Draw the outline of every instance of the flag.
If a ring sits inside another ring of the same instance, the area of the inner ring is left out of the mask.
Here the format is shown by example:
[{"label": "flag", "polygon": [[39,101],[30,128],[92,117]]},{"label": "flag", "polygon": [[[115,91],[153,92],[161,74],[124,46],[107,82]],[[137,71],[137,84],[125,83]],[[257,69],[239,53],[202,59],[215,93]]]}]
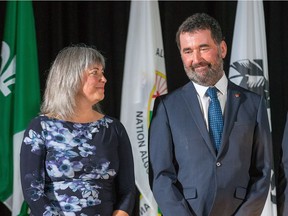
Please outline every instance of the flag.
[{"label": "flag", "polygon": [[139,211],[141,216],[154,216],[158,215],[158,208],[149,185],[148,174],[149,167],[148,154],[148,131],[150,120],[155,98],[162,94],[167,93],[167,86],[163,45],[159,10],[158,1],[135,1],[131,0],[130,17],[127,41],[122,92],[121,109],[121,121],[124,125],[130,138],[131,142],[134,160],[136,185],[141,194],[140,199]]},{"label": "flag", "polygon": [[0,201],[5,203],[7,207],[11,210],[12,216],[19,215],[26,215],[21,211],[21,206],[25,211],[25,202],[23,206],[23,197],[20,179],[20,149],[24,131],[32,117],[38,114],[40,102],[40,93],[37,54],[36,39],[33,10],[31,1],[7,1],[6,6],[6,12],[4,34],[1,49],[1,53],[0,88],[0,129],[1,133],[0,138],[0,186]]},{"label": "flag", "polygon": [[[268,64],[267,55],[266,42],[265,25],[263,3],[262,1],[238,1],[235,22],[231,56],[230,62],[229,77],[231,81],[243,87],[259,94],[265,96],[267,104],[267,111],[271,129],[270,101],[269,90]],[[271,178],[271,183],[269,193],[261,216],[277,216],[276,196],[276,192],[274,174],[272,169]]]}]

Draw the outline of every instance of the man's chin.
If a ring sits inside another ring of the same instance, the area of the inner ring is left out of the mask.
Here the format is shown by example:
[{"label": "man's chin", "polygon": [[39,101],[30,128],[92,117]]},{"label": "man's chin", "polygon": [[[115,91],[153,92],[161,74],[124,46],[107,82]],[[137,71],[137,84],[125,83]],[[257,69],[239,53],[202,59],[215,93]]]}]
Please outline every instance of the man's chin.
[{"label": "man's chin", "polygon": [[190,76],[190,77],[188,76],[190,80],[200,85],[205,86],[210,86],[212,85],[212,81],[205,76]]}]

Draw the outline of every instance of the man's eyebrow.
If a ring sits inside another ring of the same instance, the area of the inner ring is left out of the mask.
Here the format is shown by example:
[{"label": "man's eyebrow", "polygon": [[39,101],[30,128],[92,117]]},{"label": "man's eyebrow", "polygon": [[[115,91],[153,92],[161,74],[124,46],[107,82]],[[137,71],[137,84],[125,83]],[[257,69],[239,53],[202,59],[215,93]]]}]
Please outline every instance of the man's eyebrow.
[{"label": "man's eyebrow", "polygon": [[[199,48],[208,47],[209,47],[209,45],[205,43],[206,44],[201,44],[200,43]],[[183,51],[191,51],[192,49],[188,47],[187,48],[183,48],[182,52]]]},{"label": "man's eyebrow", "polygon": [[200,48],[205,47],[209,47],[209,45],[207,44],[202,44],[199,46]]}]

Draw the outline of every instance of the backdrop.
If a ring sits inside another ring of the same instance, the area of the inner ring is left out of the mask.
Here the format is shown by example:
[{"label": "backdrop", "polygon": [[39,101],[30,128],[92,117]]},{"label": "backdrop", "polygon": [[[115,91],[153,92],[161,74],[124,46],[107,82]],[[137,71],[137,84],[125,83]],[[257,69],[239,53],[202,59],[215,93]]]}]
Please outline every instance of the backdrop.
[{"label": "backdrop", "polygon": [[[41,94],[43,94],[46,79],[49,68],[57,53],[64,47],[71,44],[81,43],[96,46],[106,58],[107,62],[105,74],[108,81],[105,92],[105,99],[102,103],[103,110],[109,115],[120,118],[121,95],[125,52],[130,6],[130,1],[85,1],[77,2],[59,1],[55,2],[43,1],[33,1],[36,26],[40,79],[41,77]],[[280,148],[288,104],[288,29],[287,25],[288,19],[288,1],[264,1],[266,31],[270,87],[272,132],[274,149],[275,169],[277,175],[277,167],[280,157]],[[165,56],[168,91],[172,91],[188,82],[175,41],[175,34],[180,24],[189,16],[196,12],[205,12],[216,18],[222,27],[228,48],[228,54],[225,60],[225,71],[228,75],[237,1],[160,1],[159,3]],[[5,7],[6,2],[0,1],[0,41],[2,41],[4,26]],[[3,205],[0,209],[1,215],[5,215]]]}]

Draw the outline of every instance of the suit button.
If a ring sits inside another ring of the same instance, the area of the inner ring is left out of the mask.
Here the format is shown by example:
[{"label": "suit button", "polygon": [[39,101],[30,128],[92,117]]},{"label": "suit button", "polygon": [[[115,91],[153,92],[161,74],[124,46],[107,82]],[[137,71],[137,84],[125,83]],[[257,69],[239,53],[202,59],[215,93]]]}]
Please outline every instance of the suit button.
[{"label": "suit button", "polygon": [[220,167],[222,164],[219,162],[217,162],[216,165],[218,167]]}]

